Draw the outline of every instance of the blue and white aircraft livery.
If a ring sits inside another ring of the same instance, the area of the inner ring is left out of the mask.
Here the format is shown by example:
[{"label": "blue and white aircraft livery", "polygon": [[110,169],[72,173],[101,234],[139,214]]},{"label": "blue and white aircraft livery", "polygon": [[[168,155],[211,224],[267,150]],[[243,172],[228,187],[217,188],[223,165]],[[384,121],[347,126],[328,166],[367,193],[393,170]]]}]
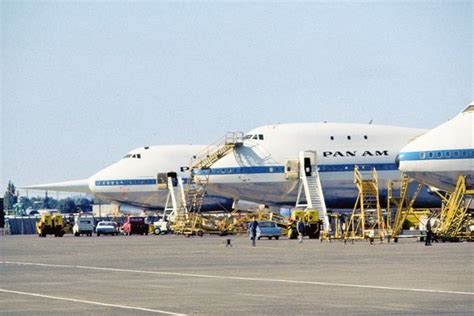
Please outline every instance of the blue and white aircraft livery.
[{"label": "blue and white aircraft livery", "polygon": [[[310,150],[317,152],[317,162],[326,204],[328,208],[353,208],[357,194],[357,190],[354,181],[354,167],[357,165],[361,171],[377,170],[382,201],[386,201],[387,181],[400,179],[400,172],[396,163],[396,158],[400,150],[413,139],[427,132],[421,129],[365,124],[331,123],[300,123],[298,124],[281,124],[262,126],[251,131],[246,135],[243,146],[236,147],[234,151],[220,159],[208,169],[195,171],[198,176],[209,176],[208,192],[212,194],[238,198],[249,201],[277,206],[294,206],[297,198],[298,178],[292,175],[299,152]],[[420,204],[434,206],[439,205],[439,201],[433,196],[424,191],[418,200]]]},{"label": "blue and white aircraft livery", "polygon": [[[302,123],[300,124],[283,124],[263,126],[250,131],[245,138],[243,144],[213,164],[210,169],[196,170],[195,175],[199,177],[209,174],[208,195],[204,201],[203,209],[229,209],[234,199],[267,204],[271,206],[295,206],[299,178],[293,174],[296,169],[299,151],[312,150],[317,152],[317,160],[327,208],[352,208],[358,195],[353,181],[354,177],[354,166],[358,164],[360,171],[377,169],[383,202],[388,180],[395,180],[401,178],[396,163],[396,158],[400,150],[412,140],[427,131],[419,129],[365,124],[325,123]],[[151,209],[164,209],[168,192],[165,185],[167,176],[173,174],[189,180],[189,172],[181,167],[190,165],[191,159],[195,154],[204,151],[207,146],[193,145],[176,145],[143,147],[131,151],[119,161],[95,174],[88,179],[24,187],[31,189],[90,193],[101,199],[120,204],[122,210],[131,213]],[[438,199],[426,193],[417,200],[424,205],[439,205]]]},{"label": "blue and white aircraft livery", "polygon": [[[120,205],[120,210],[124,213],[133,213],[137,214],[145,210],[161,209],[165,207],[168,191],[166,187],[168,174],[186,178],[190,173],[187,171],[181,171],[180,166],[188,166],[192,156],[207,147],[202,145],[165,145],[161,146],[148,146],[135,149],[126,154],[122,159],[96,173],[87,179],[22,187],[28,189],[71,192],[79,192],[92,194],[97,198],[115,203]],[[231,209],[233,201],[232,199],[209,195],[203,200],[203,210]]]},{"label": "blue and white aircraft livery", "polygon": [[411,142],[401,150],[399,157],[400,169],[419,181],[439,189],[451,192],[455,187],[458,177],[462,175],[466,177],[466,184],[471,187],[474,186],[474,101],[461,113],[456,116],[452,119],[429,131]]}]

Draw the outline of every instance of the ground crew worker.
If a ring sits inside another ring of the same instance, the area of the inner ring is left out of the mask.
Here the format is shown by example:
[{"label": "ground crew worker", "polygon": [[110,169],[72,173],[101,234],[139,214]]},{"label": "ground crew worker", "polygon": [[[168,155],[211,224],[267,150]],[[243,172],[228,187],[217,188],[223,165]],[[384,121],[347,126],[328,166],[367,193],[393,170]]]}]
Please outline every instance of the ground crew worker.
[{"label": "ground crew worker", "polygon": [[258,223],[255,218],[254,218],[252,222],[249,223],[249,225],[248,229],[250,238],[252,242],[252,246],[255,247],[256,245],[257,231]]},{"label": "ground crew worker", "polygon": [[301,218],[299,218],[296,227],[297,229],[299,242],[301,243],[303,242],[303,238],[305,229],[305,225]]},{"label": "ground crew worker", "polygon": [[428,218],[427,222],[426,223],[426,233],[425,246],[431,246],[432,232],[431,222],[431,218]]}]

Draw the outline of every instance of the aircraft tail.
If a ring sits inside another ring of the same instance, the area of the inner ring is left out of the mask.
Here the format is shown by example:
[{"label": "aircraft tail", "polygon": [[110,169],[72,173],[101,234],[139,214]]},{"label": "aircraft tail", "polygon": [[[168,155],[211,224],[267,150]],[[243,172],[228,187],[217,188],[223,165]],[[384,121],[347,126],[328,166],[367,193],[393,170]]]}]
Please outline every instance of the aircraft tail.
[{"label": "aircraft tail", "polygon": [[80,180],[77,180],[61,182],[45,184],[34,185],[18,187],[21,189],[39,190],[56,191],[65,192],[88,193],[92,193],[89,187],[89,179],[84,179]]}]

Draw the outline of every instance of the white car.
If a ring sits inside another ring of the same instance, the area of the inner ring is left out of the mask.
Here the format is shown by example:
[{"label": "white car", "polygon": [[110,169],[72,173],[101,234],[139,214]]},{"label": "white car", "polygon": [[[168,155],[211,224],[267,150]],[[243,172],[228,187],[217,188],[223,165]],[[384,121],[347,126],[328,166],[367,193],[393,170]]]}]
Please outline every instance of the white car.
[{"label": "white car", "polygon": [[97,224],[96,231],[97,236],[99,236],[102,234],[106,235],[107,234],[114,235],[118,235],[118,227],[116,222],[108,221],[102,221]]}]

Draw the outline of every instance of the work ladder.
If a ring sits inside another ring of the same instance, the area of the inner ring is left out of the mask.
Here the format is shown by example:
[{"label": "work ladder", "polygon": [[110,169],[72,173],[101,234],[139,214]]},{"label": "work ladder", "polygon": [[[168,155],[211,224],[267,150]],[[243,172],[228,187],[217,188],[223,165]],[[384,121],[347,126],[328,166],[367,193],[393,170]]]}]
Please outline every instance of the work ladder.
[{"label": "work ladder", "polygon": [[[176,177],[177,183],[176,188],[173,184],[173,178],[168,177],[168,189],[169,191],[165,210],[170,208],[172,212],[169,217],[172,224],[171,226],[175,234],[182,234],[187,236],[194,235],[202,235],[202,221],[198,213],[190,213],[187,206],[184,185],[181,177]],[[171,202],[171,207],[169,205]]]},{"label": "work ladder", "polygon": [[188,204],[188,211],[191,213],[196,213],[200,212],[204,198],[206,194],[206,187],[209,182],[210,172],[209,168],[216,162],[231,152],[237,147],[243,145],[244,136],[242,132],[228,132],[227,134],[217,141],[210,145],[204,150],[194,156],[191,162],[190,175],[190,180],[187,187],[186,193]]},{"label": "work ladder", "polygon": [[465,238],[469,240],[472,238],[468,231],[467,226],[469,224],[470,216],[468,209],[469,203],[465,202],[468,195],[474,195],[474,190],[466,187],[465,176],[459,176],[455,189],[452,193],[449,194],[449,198],[445,200],[445,203],[441,210],[440,219],[441,224],[436,231],[437,235],[443,239],[450,240],[463,239]]},{"label": "work ladder", "polygon": [[[299,186],[296,204],[296,209],[313,209],[318,210],[319,218],[323,223],[325,232],[330,230],[329,220],[319,173],[319,169],[315,161],[308,165],[308,160],[304,160],[309,158],[304,155],[309,153],[313,153],[315,159],[316,157],[316,152],[304,151],[299,153]],[[302,196],[304,193],[304,203],[302,200]]]},{"label": "work ladder", "polygon": [[198,169],[207,169],[213,164],[233,150],[234,148],[243,144],[244,136],[242,132],[229,132],[220,139],[214,143],[210,145],[204,150],[194,156],[191,165],[191,171]]},{"label": "work ladder", "polygon": [[[391,208],[390,201],[393,201],[397,208],[397,209],[393,223],[391,226],[391,234],[390,236],[396,240],[401,233],[405,222],[407,217],[411,215],[419,219],[418,216],[421,212],[416,212],[413,207],[416,200],[424,184],[419,183],[411,199],[409,199],[409,191],[410,179],[406,174],[402,173],[400,181],[400,186],[399,199],[393,198],[388,200],[387,209]],[[389,197],[392,195],[390,184],[389,185]],[[424,215],[427,212],[422,212]]]},{"label": "work ladder", "polygon": [[344,236],[344,240],[368,239],[366,238],[374,239],[376,232],[382,241],[385,234],[385,224],[383,218],[379,200],[378,177],[375,168],[371,172],[371,177],[367,179],[364,179],[357,165],[354,169],[354,181],[358,189],[358,196],[348,223],[346,223],[346,228]]},{"label": "work ladder", "polygon": [[206,194],[206,189],[209,182],[210,172],[209,168],[216,162],[231,152],[238,146],[242,145],[244,137],[242,132],[230,132],[214,143],[210,145],[204,150],[194,156],[190,164],[190,176],[185,190],[181,177],[178,177],[178,184],[181,200],[180,204],[176,200],[176,196],[170,177],[168,180],[168,186],[170,189],[169,197],[173,205],[173,209],[176,215],[174,222],[173,229],[177,234],[192,235],[203,235],[203,219],[200,213],[204,198]]}]

